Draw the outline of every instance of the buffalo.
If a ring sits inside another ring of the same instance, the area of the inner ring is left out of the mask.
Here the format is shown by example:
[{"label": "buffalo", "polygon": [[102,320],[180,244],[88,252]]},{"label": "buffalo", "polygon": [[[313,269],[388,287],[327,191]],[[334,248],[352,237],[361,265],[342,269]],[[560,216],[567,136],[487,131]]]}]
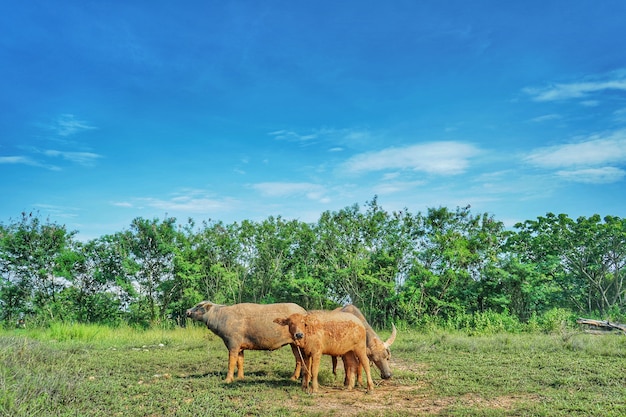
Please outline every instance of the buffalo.
[{"label": "buffalo", "polygon": [[305,310],[297,304],[291,303],[269,304],[265,305],[249,303],[242,303],[229,306],[216,304],[209,301],[202,301],[192,308],[187,310],[187,317],[203,322],[214,333],[222,339],[229,353],[228,370],[225,382],[229,383],[234,380],[234,370],[236,365],[238,371],[237,375],[238,379],[244,379],[244,350],[275,350],[287,344],[291,345],[296,362],[295,369],[291,379],[296,380],[300,377],[302,361],[290,333],[287,328],[274,322],[275,318],[284,318],[296,313],[305,314]]},{"label": "buffalo", "polygon": [[304,361],[304,377],[302,383],[302,388],[309,391],[309,384],[312,380],[312,392],[319,392],[318,378],[320,359],[323,354],[334,356],[343,356],[345,361],[349,364],[346,371],[348,376],[348,390],[354,386],[354,374],[347,371],[358,367],[357,360],[365,370],[367,378],[367,391],[373,390],[373,382],[371,376],[366,343],[366,330],[363,324],[358,318],[351,314],[339,311],[314,311],[306,314],[297,313],[283,319],[277,318],[275,322],[287,328],[295,343],[301,351]]},{"label": "buffalo", "polygon": [[[382,379],[388,379],[392,377],[389,361],[391,356],[390,351],[390,347],[393,343],[397,335],[397,330],[392,323],[392,333],[387,341],[383,341],[375,332],[359,309],[355,306],[350,304],[338,309],[334,310],[349,313],[357,317],[363,324],[366,330],[367,346],[367,356],[376,366],[381,372]],[[336,375],[337,363],[337,356],[332,356],[333,374]],[[347,370],[350,365],[344,362],[344,367],[346,370],[346,385],[347,383]],[[357,368],[357,380],[360,380],[360,368]]]}]

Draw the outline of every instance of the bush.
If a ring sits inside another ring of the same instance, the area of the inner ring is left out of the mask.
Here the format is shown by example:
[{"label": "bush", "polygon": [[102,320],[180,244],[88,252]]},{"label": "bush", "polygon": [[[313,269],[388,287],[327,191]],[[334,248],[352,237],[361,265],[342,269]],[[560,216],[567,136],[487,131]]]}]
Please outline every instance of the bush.
[{"label": "bush", "polygon": [[540,330],[550,333],[564,330],[569,327],[573,327],[576,321],[576,316],[570,310],[559,308],[553,308],[538,318],[537,322]]}]

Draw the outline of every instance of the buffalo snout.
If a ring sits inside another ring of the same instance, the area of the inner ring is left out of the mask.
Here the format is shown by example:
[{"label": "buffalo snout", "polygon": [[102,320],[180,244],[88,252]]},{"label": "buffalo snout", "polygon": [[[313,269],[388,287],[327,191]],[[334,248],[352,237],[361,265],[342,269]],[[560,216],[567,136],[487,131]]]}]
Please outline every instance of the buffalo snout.
[{"label": "buffalo snout", "polygon": [[186,315],[187,317],[191,317],[192,315],[192,313],[191,309],[187,309],[189,310],[186,310]]}]

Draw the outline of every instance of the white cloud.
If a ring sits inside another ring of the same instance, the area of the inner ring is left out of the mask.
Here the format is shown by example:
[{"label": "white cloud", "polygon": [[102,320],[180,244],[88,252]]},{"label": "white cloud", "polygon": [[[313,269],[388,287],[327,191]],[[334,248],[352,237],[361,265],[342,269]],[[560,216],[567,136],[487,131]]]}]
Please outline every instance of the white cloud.
[{"label": "white cloud", "polygon": [[392,181],[388,182],[381,183],[374,187],[374,193],[378,195],[386,195],[400,192],[404,192],[425,184],[425,181]]},{"label": "white cloud", "polygon": [[[523,91],[531,96],[536,101],[550,101],[563,100],[587,97],[591,94],[607,90],[615,90],[626,91],[626,79],[623,74],[618,72],[612,75],[613,79],[594,81],[586,81],[551,85],[543,88],[525,88]],[[597,103],[590,99],[587,104],[596,105]]]},{"label": "white cloud", "polygon": [[593,184],[603,184],[617,182],[621,180],[626,176],[626,172],[622,169],[614,167],[603,167],[599,168],[590,168],[574,170],[565,170],[557,171],[557,175],[562,178],[569,181]]},{"label": "white cloud", "polygon": [[315,133],[307,134],[300,134],[296,132],[292,131],[284,130],[274,131],[269,133],[270,136],[274,137],[274,139],[283,141],[300,142],[307,142],[317,138],[319,136]]},{"label": "white cloud", "polygon": [[607,135],[593,135],[586,140],[580,142],[546,147],[537,149],[527,155],[524,159],[527,163],[540,167],[547,168],[582,167],[595,167],[615,163],[626,163],[626,130],[620,130]]},{"label": "white cloud", "polygon": [[79,215],[76,213],[80,210],[74,207],[62,206],[47,204],[39,203],[34,205],[34,207],[41,210],[46,213],[52,214],[56,217],[63,218],[75,218]]},{"label": "white cloud", "polygon": [[325,128],[313,129],[304,133],[291,130],[280,130],[269,132],[268,135],[272,136],[275,140],[293,142],[309,145],[317,143],[332,143],[331,151],[342,150],[343,145],[359,143],[363,143],[372,139],[372,135],[369,131],[360,129],[347,129]]},{"label": "white cloud", "polygon": [[596,100],[585,100],[579,103],[585,107],[596,107],[600,105],[600,101]]},{"label": "white cloud", "polygon": [[560,116],[556,114],[546,114],[548,115],[539,116],[532,119],[531,120],[531,121],[536,122],[542,122],[556,120],[561,119],[561,116]]},{"label": "white cloud", "polygon": [[58,167],[53,165],[43,164],[29,157],[25,156],[7,156],[3,157],[0,157],[0,164],[21,164],[26,165],[48,169],[54,171],[58,171],[61,169]]},{"label": "white cloud", "polygon": [[438,142],[419,144],[403,147],[393,147],[374,152],[369,152],[356,155],[345,162],[343,167],[350,173],[360,173],[385,170],[412,170],[441,175],[453,175],[460,174],[466,171],[469,165],[469,159],[479,153],[478,149],[472,145],[464,143],[449,141],[451,142]]},{"label": "white cloud", "polygon": [[146,207],[160,210],[173,215],[198,214],[209,214],[216,211],[222,211],[231,209],[236,203],[236,201],[228,197],[217,199],[210,196],[206,191],[197,189],[186,189],[172,194],[170,198],[146,197],[140,197],[132,198],[126,201],[116,201],[109,203],[114,206],[124,208],[145,209]]},{"label": "white cloud", "polygon": [[35,161],[27,157],[23,156],[4,156],[0,157],[0,164],[17,164],[36,165]]},{"label": "white cloud", "polygon": [[293,195],[305,195],[308,199],[323,202],[329,202],[329,198],[325,197],[326,191],[324,187],[318,184],[303,182],[264,182],[262,183],[253,184],[252,187],[263,195],[270,197],[283,197]]},{"label": "white cloud", "polygon": [[79,120],[72,114],[62,114],[51,127],[51,128],[57,132],[57,134],[64,137],[76,134],[76,133],[87,130],[92,130],[97,128],[85,121]]},{"label": "white cloud", "polygon": [[613,115],[615,120],[622,123],[626,123],[626,108],[622,108],[617,110],[613,113]]},{"label": "white cloud", "polygon": [[101,158],[101,155],[89,152],[73,152],[53,150],[46,150],[42,152],[45,156],[54,157],[60,157],[63,159],[85,166],[91,166],[97,159]]},{"label": "white cloud", "polygon": [[224,200],[213,199],[206,197],[190,195],[181,195],[170,199],[148,198],[140,198],[136,200],[146,206],[164,211],[172,214],[181,212],[186,213],[208,213],[214,211],[219,211],[224,210],[231,206],[232,202],[226,199]]}]

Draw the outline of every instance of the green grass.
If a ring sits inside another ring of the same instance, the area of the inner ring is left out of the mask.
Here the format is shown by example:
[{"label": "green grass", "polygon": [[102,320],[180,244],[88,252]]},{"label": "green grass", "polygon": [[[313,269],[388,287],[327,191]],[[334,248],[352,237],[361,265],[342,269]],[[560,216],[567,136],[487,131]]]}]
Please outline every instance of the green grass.
[{"label": "green grass", "polygon": [[0,415],[5,416],[271,416],[297,415],[306,416],[346,415],[379,416],[439,415],[448,416],[626,416],[626,337],[613,335],[599,336],[570,332],[551,334],[498,334],[486,336],[470,336],[459,333],[422,333],[412,330],[401,331],[392,349],[394,378],[384,383],[374,371],[377,387],[370,395],[361,387],[349,393],[341,385],[342,376],[335,381],[330,371],[330,359],[324,359],[320,381],[323,390],[314,396],[302,392],[298,383],[289,380],[293,366],[293,358],[288,347],[272,352],[246,352],[246,380],[224,384],[227,355],[222,341],[204,328],[194,326],[171,330],[137,330],[127,327],[115,329],[99,326],[57,324],[47,329],[0,331]]}]

